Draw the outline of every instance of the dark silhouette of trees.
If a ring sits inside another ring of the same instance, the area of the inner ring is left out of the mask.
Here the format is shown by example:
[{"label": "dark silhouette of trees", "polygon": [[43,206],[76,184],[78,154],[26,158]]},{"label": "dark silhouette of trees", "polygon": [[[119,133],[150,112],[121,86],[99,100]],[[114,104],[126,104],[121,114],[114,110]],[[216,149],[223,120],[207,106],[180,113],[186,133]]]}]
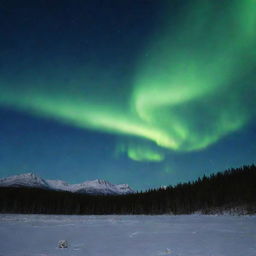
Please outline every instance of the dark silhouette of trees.
[{"label": "dark silhouette of trees", "polygon": [[112,196],[82,194],[33,188],[21,187],[17,188],[5,187],[0,188],[0,213],[24,213],[29,214],[33,213],[46,214],[190,214],[199,211],[206,214],[227,211],[237,212],[242,214],[247,213],[251,214],[256,213],[256,166],[252,165],[234,169],[230,169],[222,173],[213,174],[208,177],[204,176],[195,181],[176,185],[165,188],[153,189],[148,191],[125,195],[110,195]]}]

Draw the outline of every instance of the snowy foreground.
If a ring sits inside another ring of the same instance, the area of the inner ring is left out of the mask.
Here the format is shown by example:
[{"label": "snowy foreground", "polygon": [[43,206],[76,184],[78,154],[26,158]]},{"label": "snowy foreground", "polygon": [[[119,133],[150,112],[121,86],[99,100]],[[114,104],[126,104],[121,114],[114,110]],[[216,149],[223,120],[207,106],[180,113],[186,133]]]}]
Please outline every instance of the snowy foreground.
[{"label": "snowy foreground", "polygon": [[[89,256],[156,256],[160,255],[183,256],[256,256],[256,216],[203,216],[199,215],[167,216],[93,216],[21,215],[11,215],[0,215],[0,256],[50,256],[57,255],[74,256],[78,255]],[[57,248],[58,240],[66,239],[70,243],[69,248],[64,249]]]}]

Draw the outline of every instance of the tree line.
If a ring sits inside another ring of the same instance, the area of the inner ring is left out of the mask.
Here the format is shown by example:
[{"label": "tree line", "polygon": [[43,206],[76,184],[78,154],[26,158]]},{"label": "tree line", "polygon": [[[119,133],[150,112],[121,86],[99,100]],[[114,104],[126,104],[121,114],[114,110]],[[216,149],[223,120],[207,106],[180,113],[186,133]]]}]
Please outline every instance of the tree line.
[{"label": "tree line", "polygon": [[199,178],[196,181],[179,184],[175,186],[169,186],[165,188],[153,189],[143,192],[125,195],[92,195],[42,189],[23,187],[0,187],[0,213],[7,213],[46,214],[93,214],[97,215],[102,214],[189,214],[197,212],[206,214],[213,213],[219,213],[226,211],[250,214],[256,213],[256,166],[252,165],[239,168],[226,170],[226,171]]}]

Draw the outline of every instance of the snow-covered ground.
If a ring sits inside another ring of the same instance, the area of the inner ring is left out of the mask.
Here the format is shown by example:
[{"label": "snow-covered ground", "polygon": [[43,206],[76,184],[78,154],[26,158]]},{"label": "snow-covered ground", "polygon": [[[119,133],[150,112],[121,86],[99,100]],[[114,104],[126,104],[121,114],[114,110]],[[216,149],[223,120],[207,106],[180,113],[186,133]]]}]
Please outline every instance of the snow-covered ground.
[{"label": "snow-covered ground", "polygon": [[[160,255],[183,256],[256,256],[256,216],[204,216],[200,215],[166,216],[91,216],[23,215],[13,215],[0,215],[0,256],[51,256],[55,255],[76,256],[156,256]],[[69,249],[57,249],[58,241],[65,239],[70,243]]]}]

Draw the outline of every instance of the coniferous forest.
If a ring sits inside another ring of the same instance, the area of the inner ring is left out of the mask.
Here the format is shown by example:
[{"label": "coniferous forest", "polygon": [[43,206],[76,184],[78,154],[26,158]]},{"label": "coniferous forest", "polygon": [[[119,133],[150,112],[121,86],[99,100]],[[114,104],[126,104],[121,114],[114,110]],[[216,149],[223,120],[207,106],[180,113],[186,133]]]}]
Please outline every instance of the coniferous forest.
[{"label": "coniferous forest", "polygon": [[226,170],[225,172],[214,174],[208,177],[205,176],[194,181],[164,188],[154,189],[144,192],[125,195],[98,196],[59,191],[48,190],[32,188],[16,188],[0,187],[0,213],[53,214],[189,214],[199,212],[205,214],[228,212],[242,214],[256,214],[256,166],[252,165],[239,168]]}]

